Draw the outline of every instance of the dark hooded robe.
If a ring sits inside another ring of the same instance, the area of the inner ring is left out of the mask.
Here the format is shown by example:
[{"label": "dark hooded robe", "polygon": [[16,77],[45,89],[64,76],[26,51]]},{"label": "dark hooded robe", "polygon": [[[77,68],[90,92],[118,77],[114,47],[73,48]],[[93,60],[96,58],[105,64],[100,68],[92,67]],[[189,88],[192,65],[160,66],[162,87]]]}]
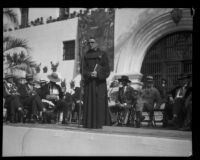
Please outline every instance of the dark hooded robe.
[{"label": "dark hooded robe", "polygon": [[[104,52],[99,49],[95,50],[90,50],[84,55],[83,66],[83,71],[84,85],[84,89],[83,102],[84,100],[83,126],[86,128],[102,128],[103,125],[110,125],[110,117],[108,107],[107,87],[106,82],[106,78],[109,76],[110,72],[109,63],[108,58],[105,52]],[[97,77],[91,77],[90,74],[93,71],[97,63],[96,72],[97,70]]]}]

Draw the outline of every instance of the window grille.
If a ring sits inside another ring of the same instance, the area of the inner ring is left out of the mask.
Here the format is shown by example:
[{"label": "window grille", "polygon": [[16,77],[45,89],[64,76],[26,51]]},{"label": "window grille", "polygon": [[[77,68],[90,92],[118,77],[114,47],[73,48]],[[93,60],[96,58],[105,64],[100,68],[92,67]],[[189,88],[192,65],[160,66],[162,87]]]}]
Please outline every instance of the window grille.
[{"label": "window grille", "polygon": [[141,70],[141,72],[144,76],[146,75],[150,75],[154,76],[156,86],[159,86],[161,82],[161,78],[163,78],[167,79],[168,83],[168,90],[171,90],[174,86],[180,74],[192,74],[192,32],[188,31],[182,31],[180,32],[176,32],[168,35],[162,38],[157,42],[148,50],[143,62]]},{"label": "window grille", "polygon": [[67,41],[63,42],[63,60],[71,60],[75,59],[75,41],[74,40],[72,41]]}]

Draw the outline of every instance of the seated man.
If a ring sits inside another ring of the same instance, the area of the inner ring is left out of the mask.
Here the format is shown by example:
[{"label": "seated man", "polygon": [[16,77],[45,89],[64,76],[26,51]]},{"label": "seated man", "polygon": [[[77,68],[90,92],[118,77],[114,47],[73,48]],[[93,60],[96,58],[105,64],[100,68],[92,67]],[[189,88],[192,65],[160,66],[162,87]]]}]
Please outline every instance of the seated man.
[{"label": "seated man", "polygon": [[44,99],[51,101],[55,106],[55,108],[54,112],[58,117],[57,121],[59,122],[57,123],[61,123],[65,124],[66,123],[65,118],[66,120],[67,116],[68,109],[66,101],[64,99],[63,93],[61,87],[57,84],[56,83],[61,81],[61,80],[56,72],[51,72],[53,73],[47,76],[50,81],[42,87],[41,86],[40,93],[40,94],[43,100]]},{"label": "seated man", "polygon": [[173,117],[173,104],[174,102],[172,94],[169,93],[167,99],[166,103],[165,101],[165,106],[163,112],[163,127],[168,127],[169,124],[168,123]]},{"label": "seated man", "polygon": [[[38,116],[42,117],[42,112],[45,112],[45,109],[43,104],[39,95],[34,87],[33,78],[33,76],[27,73],[26,78],[27,83],[23,84],[23,83],[19,85],[20,99],[20,100],[24,107],[28,112],[27,118],[29,119],[29,122],[31,122],[35,123],[38,119],[39,118]],[[37,113],[39,112],[40,114]]]},{"label": "seated man", "polygon": [[13,81],[14,76],[11,74],[6,74],[5,77],[3,88],[3,90],[5,101],[4,105],[7,110],[7,120],[11,122],[12,123],[18,122],[22,122],[23,118],[23,107],[21,103],[20,102],[18,89],[16,85]]},{"label": "seated man", "polygon": [[156,104],[155,108],[159,108],[161,103],[160,92],[159,94],[158,88],[157,90],[154,86],[154,81],[152,76],[147,76],[146,79],[146,85],[144,89],[142,89],[142,96],[141,94],[142,98],[144,107],[143,105],[143,111],[147,112],[149,115],[149,124],[150,126],[154,126],[153,122],[154,112],[154,105]]},{"label": "seated man", "polygon": [[134,101],[135,101],[134,96],[134,89],[128,84],[131,82],[128,77],[128,76],[123,75],[120,79],[117,80],[121,83],[121,87],[119,87],[119,92],[118,97],[119,103],[116,104],[119,105],[122,109],[123,107],[123,111],[122,111],[120,116],[117,118],[119,118],[118,123],[122,125],[128,125],[130,124],[130,120],[131,116],[130,118],[131,109],[133,109]]},{"label": "seated man", "polygon": [[172,121],[171,121],[173,125],[176,128],[174,129],[178,129],[182,127],[184,122],[185,113],[186,113],[184,109],[185,97],[188,86],[188,79],[186,75],[181,75],[179,79],[178,79],[180,83],[180,86],[176,88],[174,96],[173,111],[173,117]]}]

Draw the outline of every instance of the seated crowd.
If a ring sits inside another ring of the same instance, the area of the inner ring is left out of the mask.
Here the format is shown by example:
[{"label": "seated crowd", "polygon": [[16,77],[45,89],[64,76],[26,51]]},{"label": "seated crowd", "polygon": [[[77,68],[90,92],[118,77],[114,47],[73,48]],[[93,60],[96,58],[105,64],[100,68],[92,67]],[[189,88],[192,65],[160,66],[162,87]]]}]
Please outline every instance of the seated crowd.
[{"label": "seated crowd", "polygon": [[[152,76],[147,76],[144,84],[140,89],[135,89],[131,86],[131,82],[127,76],[124,76],[112,82],[108,89],[108,96],[109,112],[111,117],[112,125],[123,126],[133,126],[137,128],[141,127],[141,124],[145,119],[142,113],[147,111],[149,119],[147,124],[155,127],[155,122],[154,111],[162,111],[163,117],[162,121],[163,123],[163,127],[168,127],[172,126],[176,129],[187,130],[191,130],[192,120],[192,83],[191,76],[183,76],[177,80],[181,83],[172,90],[167,92],[167,81],[163,79],[161,86],[155,87],[154,84],[154,80]],[[71,123],[73,120],[80,124],[82,123],[83,102],[81,100],[81,88],[70,84],[71,91],[67,91],[65,81],[61,80],[56,72],[52,72],[52,74],[48,75],[49,82],[43,81],[39,83],[35,82],[32,75],[27,74],[25,78],[20,78],[16,79],[12,74],[6,74],[4,81],[3,95],[4,101],[4,107],[7,111],[4,117],[6,122],[17,123],[15,122],[34,123],[38,122],[43,123],[60,123],[64,124]],[[61,81],[61,86],[57,83]]]},{"label": "seated crowd", "polygon": [[[73,94],[66,92],[66,86],[65,82],[61,80],[56,72],[51,73],[53,74],[48,75],[49,82],[35,82],[33,76],[33,75],[26,74],[26,78],[17,78],[10,74],[5,75],[3,91],[4,105],[5,110],[6,108],[6,114],[4,117],[6,122],[14,123],[18,122],[29,123],[34,123],[38,122],[43,123],[60,123],[64,124],[68,123],[69,118],[71,122],[72,117],[74,116],[75,112],[78,112],[77,106],[79,107],[79,103],[80,87],[73,88],[74,92]],[[61,82],[62,85],[58,85],[57,82]],[[73,106],[75,106],[75,110]]]},{"label": "seated crowd", "polygon": [[177,80],[180,84],[170,91],[167,91],[167,84],[165,79],[162,79],[162,83],[161,86],[155,87],[154,85],[154,81],[152,76],[146,76],[145,84],[139,89],[135,89],[130,85],[130,81],[127,76],[123,76],[119,79],[112,82],[110,88],[108,92],[109,100],[109,107],[112,121],[113,125],[135,126],[138,129],[141,125],[141,121],[142,123],[145,119],[142,113],[147,111],[149,119],[147,124],[155,127],[155,119],[154,112],[158,111],[162,112],[163,117],[162,122],[163,127],[168,127],[176,129],[185,130],[191,130],[192,120],[192,82],[191,75],[182,76]]}]

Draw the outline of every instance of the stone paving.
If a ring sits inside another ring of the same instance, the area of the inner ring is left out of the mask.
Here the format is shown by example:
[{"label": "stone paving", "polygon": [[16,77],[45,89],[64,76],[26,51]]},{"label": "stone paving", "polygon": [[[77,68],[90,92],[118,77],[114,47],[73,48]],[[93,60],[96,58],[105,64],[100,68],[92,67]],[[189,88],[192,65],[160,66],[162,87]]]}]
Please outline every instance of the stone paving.
[{"label": "stone paving", "polygon": [[78,130],[88,132],[108,133],[109,134],[119,134],[136,135],[140,136],[159,137],[167,138],[180,139],[186,139],[191,140],[192,138],[192,132],[190,131],[183,131],[175,130],[168,128],[162,128],[160,124],[160,126],[158,125],[155,127],[148,127],[144,122],[141,128],[128,127],[124,126],[103,126],[103,128],[101,129],[89,129],[83,128],[83,126],[82,125],[78,125],[74,123],[70,124],[41,124],[35,123],[37,124],[24,123],[26,124],[21,123],[17,123],[13,124],[9,123],[9,124],[4,123],[4,125],[6,125],[18,127],[39,128],[55,129],[64,130]]}]

